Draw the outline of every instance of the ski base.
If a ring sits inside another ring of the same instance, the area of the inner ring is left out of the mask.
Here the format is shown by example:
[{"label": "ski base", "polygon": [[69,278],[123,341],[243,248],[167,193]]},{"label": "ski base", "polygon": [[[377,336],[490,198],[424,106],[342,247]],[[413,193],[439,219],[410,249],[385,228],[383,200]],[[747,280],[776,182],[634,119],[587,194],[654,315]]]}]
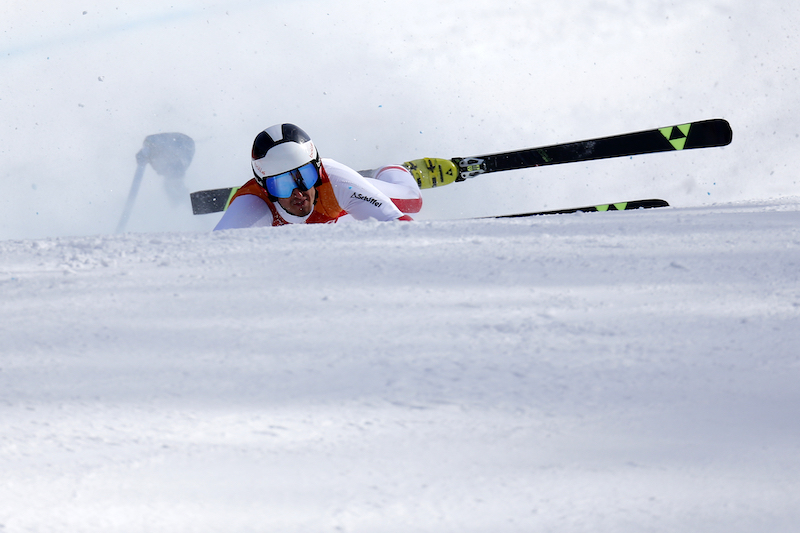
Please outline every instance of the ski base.
[{"label": "ski base", "polygon": [[608,204],[604,204],[574,208],[514,214],[485,217],[480,218],[517,218],[546,215],[569,214],[583,212],[597,212],[616,211],[657,208],[670,206],[667,201],[660,199],[648,199]]}]

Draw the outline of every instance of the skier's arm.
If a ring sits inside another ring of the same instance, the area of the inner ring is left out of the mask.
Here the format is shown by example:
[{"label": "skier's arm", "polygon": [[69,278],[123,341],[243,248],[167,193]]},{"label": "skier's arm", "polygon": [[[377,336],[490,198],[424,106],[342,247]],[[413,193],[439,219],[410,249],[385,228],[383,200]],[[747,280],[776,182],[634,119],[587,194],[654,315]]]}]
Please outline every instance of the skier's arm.
[{"label": "skier's arm", "polygon": [[332,160],[325,159],[323,163],[332,185],[338,204],[350,215],[357,220],[365,220],[370,218],[380,221],[405,220],[412,220],[401,212],[390,197],[374,185],[375,180],[365,178],[350,168]]}]

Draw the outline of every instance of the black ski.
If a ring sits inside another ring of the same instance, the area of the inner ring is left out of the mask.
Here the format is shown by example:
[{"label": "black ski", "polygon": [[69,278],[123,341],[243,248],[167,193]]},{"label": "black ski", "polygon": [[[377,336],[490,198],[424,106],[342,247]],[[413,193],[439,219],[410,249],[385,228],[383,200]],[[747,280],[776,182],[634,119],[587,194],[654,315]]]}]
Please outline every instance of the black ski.
[{"label": "black ski", "polygon": [[575,208],[533,212],[516,214],[493,216],[479,218],[518,218],[544,215],[567,214],[582,212],[594,212],[617,211],[656,208],[669,206],[667,201],[659,199],[648,199],[646,200],[641,200],[608,204],[604,204]]},{"label": "black ski", "polygon": [[191,202],[194,215],[214,213],[226,210],[234,194],[238,191],[239,187],[230,187],[226,188],[198,191],[190,194]]},{"label": "black ski", "polygon": [[452,159],[459,169],[459,175],[455,181],[461,181],[481,174],[525,168],[609,158],[702,148],[717,147],[728,145],[732,140],[732,129],[725,119],[712,119],[692,123],[582,141],[480,156]]}]

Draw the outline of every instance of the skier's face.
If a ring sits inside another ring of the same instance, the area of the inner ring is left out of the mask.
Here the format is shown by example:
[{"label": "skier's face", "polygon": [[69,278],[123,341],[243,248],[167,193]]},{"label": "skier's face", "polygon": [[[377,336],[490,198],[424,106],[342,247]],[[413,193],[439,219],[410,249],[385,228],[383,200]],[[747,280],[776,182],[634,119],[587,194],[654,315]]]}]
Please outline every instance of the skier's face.
[{"label": "skier's face", "polygon": [[279,198],[278,203],[289,213],[293,215],[302,217],[308,215],[313,209],[316,196],[316,188],[312,187],[306,191],[302,191],[297,188],[293,190],[292,195],[288,198]]}]

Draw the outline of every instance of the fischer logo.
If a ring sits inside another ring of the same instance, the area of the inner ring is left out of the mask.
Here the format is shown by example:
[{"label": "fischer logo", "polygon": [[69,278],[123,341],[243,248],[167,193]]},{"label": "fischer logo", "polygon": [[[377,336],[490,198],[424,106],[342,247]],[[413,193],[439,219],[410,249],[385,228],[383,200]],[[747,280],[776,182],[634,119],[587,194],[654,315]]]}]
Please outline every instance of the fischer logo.
[{"label": "fischer logo", "polygon": [[373,198],[365,196],[359,193],[354,192],[353,194],[352,192],[351,198],[355,198],[366,202],[374,205],[377,207],[381,207],[382,203]]}]

